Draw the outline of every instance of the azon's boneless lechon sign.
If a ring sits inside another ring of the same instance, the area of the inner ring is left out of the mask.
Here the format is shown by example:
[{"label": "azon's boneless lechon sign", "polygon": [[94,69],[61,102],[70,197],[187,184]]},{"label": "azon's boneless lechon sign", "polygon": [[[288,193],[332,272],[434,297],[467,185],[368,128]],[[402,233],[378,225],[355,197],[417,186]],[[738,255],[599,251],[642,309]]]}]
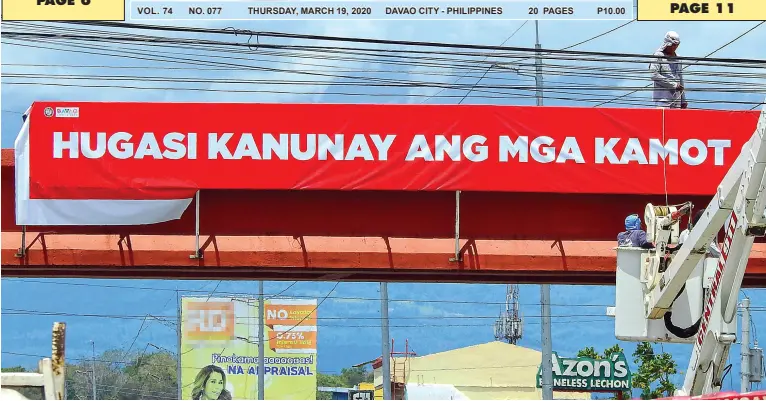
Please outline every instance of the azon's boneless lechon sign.
[{"label": "azon's boneless lechon sign", "polygon": [[117,103],[36,102],[16,144],[18,224],[144,224],[178,218],[198,189],[275,189],[469,191],[659,194],[666,190],[675,194],[711,194],[755,128],[759,112],[494,106],[418,105]]}]

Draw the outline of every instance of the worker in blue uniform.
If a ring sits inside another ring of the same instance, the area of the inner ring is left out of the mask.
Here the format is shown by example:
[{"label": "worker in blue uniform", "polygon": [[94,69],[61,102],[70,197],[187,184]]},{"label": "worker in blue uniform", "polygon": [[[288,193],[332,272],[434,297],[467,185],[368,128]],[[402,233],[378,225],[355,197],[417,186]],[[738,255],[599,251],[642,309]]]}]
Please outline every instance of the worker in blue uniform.
[{"label": "worker in blue uniform", "polygon": [[618,246],[631,247],[638,247],[648,249],[654,248],[654,244],[648,241],[646,237],[647,236],[646,232],[641,227],[641,220],[637,214],[633,214],[626,217],[625,222],[626,231],[619,233],[617,237]]}]

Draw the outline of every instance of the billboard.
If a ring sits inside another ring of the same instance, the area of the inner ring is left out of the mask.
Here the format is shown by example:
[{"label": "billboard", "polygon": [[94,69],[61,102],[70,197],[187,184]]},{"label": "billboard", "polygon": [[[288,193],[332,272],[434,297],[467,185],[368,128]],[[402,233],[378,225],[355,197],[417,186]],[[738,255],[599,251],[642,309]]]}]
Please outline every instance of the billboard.
[{"label": "billboard", "polygon": [[[181,301],[181,345],[180,354],[182,399],[258,399],[258,369],[259,317],[258,300],[250,298],[231,298],[183,297]],[[265,300],[264,318],[265,322],[265,399],[316,399],[317,337],[316,300],[294,299]]]},{"label": "billboard", "polygon": [[[616,194],[659,194],[710,195],[756,129],[759,111],[726,111],[470,105],[182,103],[78,102],[34,102],[15,143],[17,225],[140,225],[179,219],[199,190],[462,191]],[[233,170],[253,172],[249,174],[230,174]]]},{"label": "billboard", "polygon": [[[623,352],[613,353],[608,359],[594,359],[586,357],[568,358],[559,357],[557,353],[552,352],[552,371],[553,381],[552,386],[554,391],[610,392],[631,391],[633,387],[632,376],[627,360]],[[542,364],[538,369],[536,380],[536,388],[542,388]]]}]

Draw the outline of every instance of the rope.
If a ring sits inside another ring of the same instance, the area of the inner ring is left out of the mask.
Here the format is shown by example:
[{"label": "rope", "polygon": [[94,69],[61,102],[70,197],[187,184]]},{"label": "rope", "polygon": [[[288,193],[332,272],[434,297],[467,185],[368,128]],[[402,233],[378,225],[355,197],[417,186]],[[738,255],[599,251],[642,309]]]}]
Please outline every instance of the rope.
[{"label": "rope", "polygon": [[[666,162],[667,156],[663,160],[663,167],[664,185],[665,197],[666,205],[670,204],[668,198],[667,179],[666,166]],[[666,143],[665,128],[665,108],[662,108],[662,129],[663,147]]]}]

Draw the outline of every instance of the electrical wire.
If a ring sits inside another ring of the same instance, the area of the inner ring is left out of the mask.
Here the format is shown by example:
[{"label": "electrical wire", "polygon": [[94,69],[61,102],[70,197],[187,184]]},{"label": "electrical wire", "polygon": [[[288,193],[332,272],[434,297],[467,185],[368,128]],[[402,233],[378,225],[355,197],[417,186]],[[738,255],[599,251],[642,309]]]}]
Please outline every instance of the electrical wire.
[{"label": "electrical wire", "polygon": [[[169,38],[165,38],[153,37],[156,39],[151,39],[152,37],[142,35],[134,35],[132,34],[126,37],[129,40],[134,40],[149,41],[150,39],[154,41],[163,40],[173,40],[177,41],[180,39]],[[325,54],[327,50],[331,50],[336,53],[338,52],[339,48],[335,47],[330,48],[325,48],[319,49]],[[215,45],[218,46],[225,45],[225,42],[215,42]],[[93,36],[86,36],[84,39],[91,41],[93,40]],[[391,56],[391,54],[378,54],[378,56]],[[510,55],[504,54],[499,55],[506,58]],[[382,49],[369,49],[372,51],[379,51]],[[355,48],[345,48],[351,50],[358,50]],[[455,55],[454,52],[450,52],[451,57]],[[310,50],[304,46],[305,47],[300,47],[305,50]],[[474,56],[482,56],[482,54],[477,54],[479,55],[471,54]],[[597,61],[603,62],[603,59],[598,59]],[[15,34],[12,32],[7,34],[10,35]],[[526,49],[530,51],[533,51],[533,49]],[[259,55],[263,52],[259,50]],[[24,34],[24,32],[20,32],[19,34]],[[261,44],[261,46],[266,46],[265,44]],[[239,43],[236,45],[244,45]],[[489,55],[484,55],[485,58]],[[245,43],[244,46],[248,46]],[[399,57],[398,53],[396,57]],[[549,59],[552,57],[548,57]]]},{"label": "electrical wire", "polygon": [[[260,90],[199,88],[179,87],[142,86],[122,85],[86,85],[78,84],[46,83],[45,86],[58,87],[99,88],[141,90],[166,91],[178,91],[230,93],[239,93],[243,94],[248,93],[303,95],[331,95],[354,96],[389,97],[422,97],[428,95],[420,94],[396,94],[382,93],[370,94],[354,92],[331,91],[279,90]],[[474,98],[489,99],[530,99],[534,96],[523,94],[499,94],[497,95],[475,95]],[[547,95],[546,99],[578,101],[584,103],[594,103],[603,100],[599,97],[587,98],[579,98],[563,96],[553,96]],[[6,85],[17,85],[30,86],[39,85],[39,82],[7,82]],[[619,102],[628,105],[650,107],[652,103],[645,102]],[[465,95],[443,95],[444,98],[461,98]],[[735,101],[725,102],[737,104],[740,103],[750,105],[754,103],[750,101],[746,102]],[[699,101],[703,103],[717,103],[714,101]],[[690,107],[687,109],[705,109],[701,107]]]},{"label": "electrical wire", "polygon": [[[468,370],[482,368],[498,368],[513,367],[517,365],[503,365],[505,366],[489,367],[471,367],[449,368],[441,368],[422,370],[425,371],[448,370]],[[441,325],[435,324],[433,325],[399,326],[390,326],[393,327],[475,327],[470,325]],[[96,362],[122,364],[128,364],[132,361],[118,360],[120,361],[102,360],[97,359]],[[38,355],[19,353],[7,351],[1,351],[5,354],[20,356],[43,357]],[[587,320],[577,321],[581,323],[606,322],[612,319],[607,319],[605,320]],[[69,360],[75,360],[92,361],[92,358],[66,358]],[[575,322],[554,321],[553,324],[571,324]],[[193,367],[187,366],[181,366],[185,369],[199,369],[203,366],[197,366]],[[146,366],[169,366],[171,365],[153,364],[147,363]],[[358,326],[340,326],[343,327],[360,327]],[[380,327],[378,326],[360,326],[363,327]],[[480,325],[479,327],[484,327],[487,325]]]},{"label": "electrical wire", "polygon": [[[66,24],[147,30],[174,32],[221,34],[233,35],[237,33],[250,34],[259,38],[263,37],[314,40],[349,43],[357,43],[387,45],[432,47],[440,47],[450,49],[477,50],[498,50],[522,52],[536,52],[532,48],[447,43],[377,39],[287,33],[258,31],[238,30],[229,31],[218,29],[155,25],[145,24],[92,21],[81,21],[76,22],[62,22]],[[626,53],[562,50],[543,49],[542,51],[552,56],[559,54],[573,56],[577,55],[622,58],[637,58],[646,61],[654,58],[643,54],[632,54]],[[760,59],[747,59],[696,57],[684,57],[679,59],[686,61],[703,61],[707,63],[720,63],[766,65],[766,60]],[[259,42],[258,47],[266,46]],[[409,50],[403,49],[398,51],[408,52]],[[5,30],[2,35],[6,34]]]},{"label": "electrical wire", "polygon": [[[307,70],[313,72],[329,72],[365,74],[382,73],[395,75],[400,74],[412,76],[458,77],[478,78],[479,68],[468,66],[464,68],[457,68],[456,72],[446,71],[438,68],[433,71],[398,70],[376,69],[371,68],[363,69],[341,69],[337,68],[315,69]],[[623,79],[625,74],[634,73],[629,69],[622,73],[608,73],[612,70],[617,71],[621,69],[606,67],[599,68],[584,66],[574,69],[564,65],[549,64],[546,75],[551,76],[581,77],[615,79]],[[27,74],[30,67],[63,67],[69,69],[91,69],[95,68],[108,70],[133,69],[145,70],[147,66],[121,66],[38,64],[29,64],[3,63],[1,67],[11,70],[18,66]],[[688,83],[694,83],[738,86],[736,87],[749,86],[753,91],[762,90],[765,85],[757,81],[751,82],[739,80],[728,81],[719,79],[713,80],[691,78],[684,81]],[[236,71],[239,69],[232,67],[179,67],[165,66],[162,70],[179,71]],[[486,74],[494,80],[501,81],[517,82],[518,78],[508,78],[500,75],[505,75],[508,71],[496,70]],[[760,80],[766,79],[766,74],[741,74],[731,73],[733,77],[738,78]],[[555,82],[581,86],[585,88],[593,87],[592,83],[555,80]],[[295,65],[327,67],[323,64],[296,62],[283,62],[287,65]],[[622,88],[622,86],[596,84],[596,88],[609,87],[616,89]],[[725,77],[727,74],[718,74],[711,72],[710,76]],[[517,71],[525,72],[525,66],[520,66]],[[461,69],[469,69],[467,73],[460,75]],[[534,72],[530,66],[529,73]],[[694,75],[691,71],[687,76]],[[599,71],[606,73],[600,75]]]},{"label": "electrical wire", "polygon": [[618,30],[626,26],[631,24],[637,20],[633,19],[614,28],[585,40],[563,48],[560,50],[568,50],[572,48],[576,47],[594,40],[604,36],[608,34]]},{"label": "electrical wire", "polygon": [[[560,96],[553,97],[559,100],[570,101],[578,101],[583,100],[587,102],[598,102],[598,97],[601,95],[595,95],[590,99],[581,99],[581,94],[569,92],[568,94],[574,94],[576,97]],[[368,94],[350,93],[344,92],[326,93],[322,92],[321,94],[329,94],[346,95],[359,96],[366,95]],[[652,103],[646,102],[623,102],[622,103],[634,105],[649,105]],[[521,95],[513,94],[515,98],[532,98],[532,94],[525,94]],[[738,103],[750,105],[756,103],[755,107],[758,106],[757,102],[739,101],[733,101],[732,103]],[[500,96],[486,96],[483,98],[508,98],[509,96],[505,94],[500,94]],[[700,99],[700,103],[715,103],[721,101],[715,100]],[[158,88],[152,87],[150,88],[141,88],[139,89],[156,90],[154,89],[163,90],[166,89],[161,87]],[[272,93],[286,93],[295,94],[294,92],[278,91],[269,91]],[[387,94],[379,94],[383,96],[402,96],[402,94]],[[201,88],[191,88],[187,90],[199,91]],[[530,87],[529,89],[525,88],[520,90],[530,91],[534,90]],[[33,84],[29,82],[23,82],[21,83],[13,83],[16,84]],[[397,86],[404,87],[411,84],[407,82],[407,85],[400,84]],[[413,95],[417,96],[417,94],[404,94],[404,96],[408,96]],[[377,96],[378,94],[369,94],[369,96]],[[131,87],[127,87],[126,89],[134,89]],[[608,87],[604,89],[616,89]],[[388,81],[390,87],[391,80]],[[369,79],[367,76],[363,79]],[[360,77],[352,77],[358,79]],[[553,92],[555,89],[551,89]],[[565,91],[557,91],[561,92]],[[453,97],[457,96],[449,96]]]},{"label": "electrical wire", "polygon": [[[457,371],[483,369],[495,369],[518,368],[526,368],[538,366],[539,365],[527,364],[512,364],[510,365],[488,366],[470,366],[446,368],[418,369],[408,369],[408,371],[415,372],[453,371]],[[47,358],[48,356],[7,351],[2,351],[2,354],[40,358]],[[97,359],[96,362],[111,364],[118,364],[123,365],[130,364],[132,361],[123,361],[101,360]],[[151,363],[146,363],[145,366],[170,367],[175,365]],[[84,361],[91,362],[92,358],[66,358],[70,360]],[[200,369],[205,366],[181,366],[182,369]],[[340,372],[320,371],[322,373],[336,374]]]},{"label": "electrical wire", "polygon": [[[166,291],[188,293],[208,293],[208,291],[197,289],[176,289],[157,287],[149,287],[130,285],[98,284],[54,281],[47,281],[31,279],[15,278],[3,278],[3,281],[10,282],[21,282],[35,284],[59,285],[100,288],[112,288],[136,290],[161,291]],[[474,301],[450,299],[417,299],[410,298],[406,299],[389,299],[389,303],[424,303],[478,305],[505,305],[506,301]],[[328,296],[327,299],[349,300],[360,301],[379,302],[381,298],[337,296]],[[583,304],[565,303],[563,304],[551,303],[552,306],[593,307],[601,308],[611,306],[607,304]],[[248,297],[252,294],[242,293],[218,293],[223,297]],[[313,295],[308,295],[290,294],[289,298],[317,298]],[[539,306],[539,303],[520,303],[520,305],[531,306]],[[276,294],[270,294],[269,297],[276,297]]]},{"label": "electrical wire", "polygon": [[[368,87],[402,87],[406,88],[421,87],[432,87],[446,85],[435,82],[423,81],[401,80],[394,82],[381,83],[371,82],[339,82],[335,81],[329,82],[318,81],[254,80],[242,79],[238,80],[190,77],[139,76],[121,75],[86,75],[54,74],[4,73],[3,77],[7,79],[25,78],[31,79],[76,80],[134,81],[139,79],[149,82],[174,83],[209,83],[242,85],[247,84],[262,85],[314,85]],[[526,85],[480,85],[476,84],[459,86],[454,84],[449,88],[460,89],[496,89],[487,93],[504,93],[499,90],[535,90],[534,86]],[[630,87],[605,86],[591,87],[582,87],[581,84],[560,82],[560,86],[551,86],[546,88],[557,93],[572,94],[562,90],[579,90],[608,91]],[[754,89],[748,88],[712,87],[700,90],[707,92],[730,93],[751,93]],[[635,90],[652,91],[649,89],[640,87]],[[739,101],[729,101],[733,103],[750,103]],[[762,88],[766,90],[766,85]]]},{"label": "electrical wire", "polygon": [[[94,314],[96,313],[73,313],[49,311],[43,311],[8,308],[4,308],[1,313],[11,316],[51,316],[84,317],[137,320],[146,320],[147,315]],[[380,316],[334,316],[329,317],[316,317],[317,321],[328,320],[333,321],[344,320],[379,320]],[[440,319],[497,319],[497,316],[439,316]],[[586,317],[604,317],[604,314],[564,314],[562,315],[551,315],[551,317],[561,318]],[[407,316],[405,317],[390,317],[391,320],[431,320],[435,316]],[[177,324],[172,321],[177,321],[177,317],[171,316],[151,315],[158,319],[162,319],[168,323]],[[236,316],[235,321],[248,321],[260,318],[255,316]],[[308,314],[292,328],[295,328],[307,318],[316,312],[316,308]],[[543,316],[535,315],[524,315],[525,318],[540,318]],[[343,326],[327,326],[330,327],[345,327]],[[364,326],[367,327],[380,327],[378,326]],[[135,343],[136,336],[132,342]]]},{"label": "electrical wire", "polygon": [[[504,45],[514,37],[516,33],[517,33],[527,24],[528,20],[523,23],[510,35],[502,42],[500,46]],[[425,103],[426,102],[435,96],[438,96],[445,89],[443,88],[433,95],[423,100],[421,103]],[[456,79],[452,84],[457,84],[460,80],[466,77],[470,73],[466,73],[466,74]],[[482,76],[476,83],[480,82],[483,77],[489,72],[492,67],[493,66],[489,66],[486,70]],[[488,56],[483,59],[484,62],[489,58]],[[467,96],[471,91],[470,89],[465,96]],[[465,97],[460,101],[461,104]]]},{"label": "electrical wire", "polygon": [[[427,96],[418,94],[402,94],[380,93],[370,94],[354,92],[316,92],[296,91],[261,90],[223,89],[178,87],[141,86],[113,85],[81,85],[57,83],[45,83],[50,86],[108,88],[155,90],[192,91],[211,92],[250,93],[269,93],[296,94],[300,93],[305,94],[309,93],[318,94],[331,94],[355,96]],[[483,98],[495,98],[499,99],[510,98],[532,98],[531,94],[492,91],[488,90],[481,90],[481,92],[492,93],[497,95],[491,95],[479,96]],[[595,102],[599,101],[599,97],[609,95],[590,95],[594,98],[588,98],[565,96],[550,96],[548,98],[564,100],[575,100],[585,102]],[[414,85],[406,84],[370,84],[375,86],[402,87],[411,87]],[[9,85],[32,85],[39,84],[39,82],[21,81],[23,82],[5,82]],[[534,91],[534,87],[507,87],[507,90]],[[548,92],[568,94],[580,96],[580,93],[552,89]],[[745,104],[749,105],[754,102],[749,101],[724,101],[724,103],[741,104]],[[631,102],[621,102],[623,103],[637,105],[650,104],[645,102]],[[715,100],[697,99],[701,103],[715,103]],[[350,85],[345,83],[337,83],[334,85]],[[456,97],[458,96],[446,95],[443,97]],[[287,83],[275,82],[281,85]],[[331,86],[334,84],[327,84],[325,85]],[[579,89],[575,87],[571,89]]]},{"label": "electrical wire", "polygon": [[[645,64],[654,60],[654,55],[636,54],[543,49],[539,51],[533,48],[514,48],[499,46],[445,44],[426,42],[393,41],[374,39],[327,37],[315,37],[324,40],[347,42],[358,42],[433,47],[440,47],[448,49],[461,48],[501,51],[506,50],[509,54],[496,53],[466,52],[420,50],[398,49],[396,56],[421,54],[425,56],[442,55],[469,57],[482,57],[497,56],[505,59],[515,54],[519,57],[528,57],[525,53],[544,53],[546,59],[576,61],[589,61],[604,62],[612,58],[621,62]],[[100,36],[69,34],[14,31],[4,30],[0,34],[3,38],[14,39],[39,39],[62,40],[69,42],[73,40],[83,40],[91,43],[108,42],[128,42],[147,43],[154,46],[164,44],[206,46],[222,46],[246,48],[250,49],[251,45],[244,43],[182,38],[156,37],[138,37],[126,35]],[[678,57],[679,62],[695,64],[703,62],[708,66],[736,66],[742,68],[762,68],[766,63],[765,59],[738,59],[730,58],[722,59],[708,57]],[[325,52],[357,52],[361,50],[381,56],[386,56],[392,50],[380,48],[356,48],[332,46],[300,46],[260,43],[259,47],[270,49],[311,50]],[[316,35],[303,35],[268,33],[277,37],[314,38]],[[740,36],[740,37],[756,28],[760,24]],[[575,57],[585,55],[592,57]]]},{"label": "electrical wire", "polygon": [[[221,46],[209,47],[202,46],[206,51],[213,52],[219,51],[227,54],[226,57],[230,57],[232,51],[236,51],[237,53],[261,56],[277,55],[282,56],[297,55],[301,53],[297,52],[268,52],[260,50],[256,53],[247,50],[239,51],[235,49],[225,48],[221,48]],[[321,59],[341,59],[341,58],[328,55],[326,51],[317,52],[312,55],[302,54],[302,57]],[[382,54],[378,54],[377,57],[394,57],[412,60],[412,57],[403,56],[390,52]],[[172,47],[191,49],[192,48],[199,49],[201,46],[173,45]],[[153,38],[150,36],[130,34],[128,36],[132,38],[139,38],[143,40],[147,38]],[[450,63],[461,62],[460,59],[451,58],[437,58],[440,60],[445,60]],[[28,30],[45,30],[45,26],[28,24],[35,29],[26,28]],[[419,58],[423,60],[434,60],[433,55],[425,59]],[[60,33],[58,29],[50,31],[54,33]],[[369,60],[371,59],[356,59],[358,61]],[[80,32],[80,30],[69,30],[73,32]],[[441,67],[449,67],[445,64],[442,64]],[[509,56],[503,54],[504,59]],[[467,68],[466,64],[460,64]],[[486,68],[478,66],[478,69]],[[455,56],[451,52],[450,56]],[[91,32],[86,29],[85,32]],[[337,51],[337,48],[332,49]]]},{"label": "electrical wire", "polygon": [[[325,53],[329,50],[331,50],[335,53],[339,52],[337,48],[321,48],[322,52]],[[148,40],[142,37],[140,38],[128,37],[127,40],[135,40],[146,41]],[[87,39],[90,43],[92,41],[91,37],[86,36],[82,38],[83,40]],[[226,43],[224,42],[214,42],[219,46]],[[170,40],[167,38],[159,38],[154,41],[163,39],[164,40]],[[377,55],[380,56],[390,56],[388,53],[383,55]],[[8,35],[12,35],[14,33],[7,33]],[[507,55],[503,55],[503,57],[507,58]],[[602,62],[605,60],[596,60]],[[172,39],[177,40],[178,39]],[[237,44],[240,45],[242,44]],[[429,57],[432,58],[434,57]]]},{"label": "electrical wire", "polygon": [[264,296],[265,299],[267,300],[271,299],[275,299],[282,295],[292,288],[293,286],[297,285],[298,281],[293,281],[293,283],[292,283],[282,290],[277,293],[273,295],[268,297]]}]

